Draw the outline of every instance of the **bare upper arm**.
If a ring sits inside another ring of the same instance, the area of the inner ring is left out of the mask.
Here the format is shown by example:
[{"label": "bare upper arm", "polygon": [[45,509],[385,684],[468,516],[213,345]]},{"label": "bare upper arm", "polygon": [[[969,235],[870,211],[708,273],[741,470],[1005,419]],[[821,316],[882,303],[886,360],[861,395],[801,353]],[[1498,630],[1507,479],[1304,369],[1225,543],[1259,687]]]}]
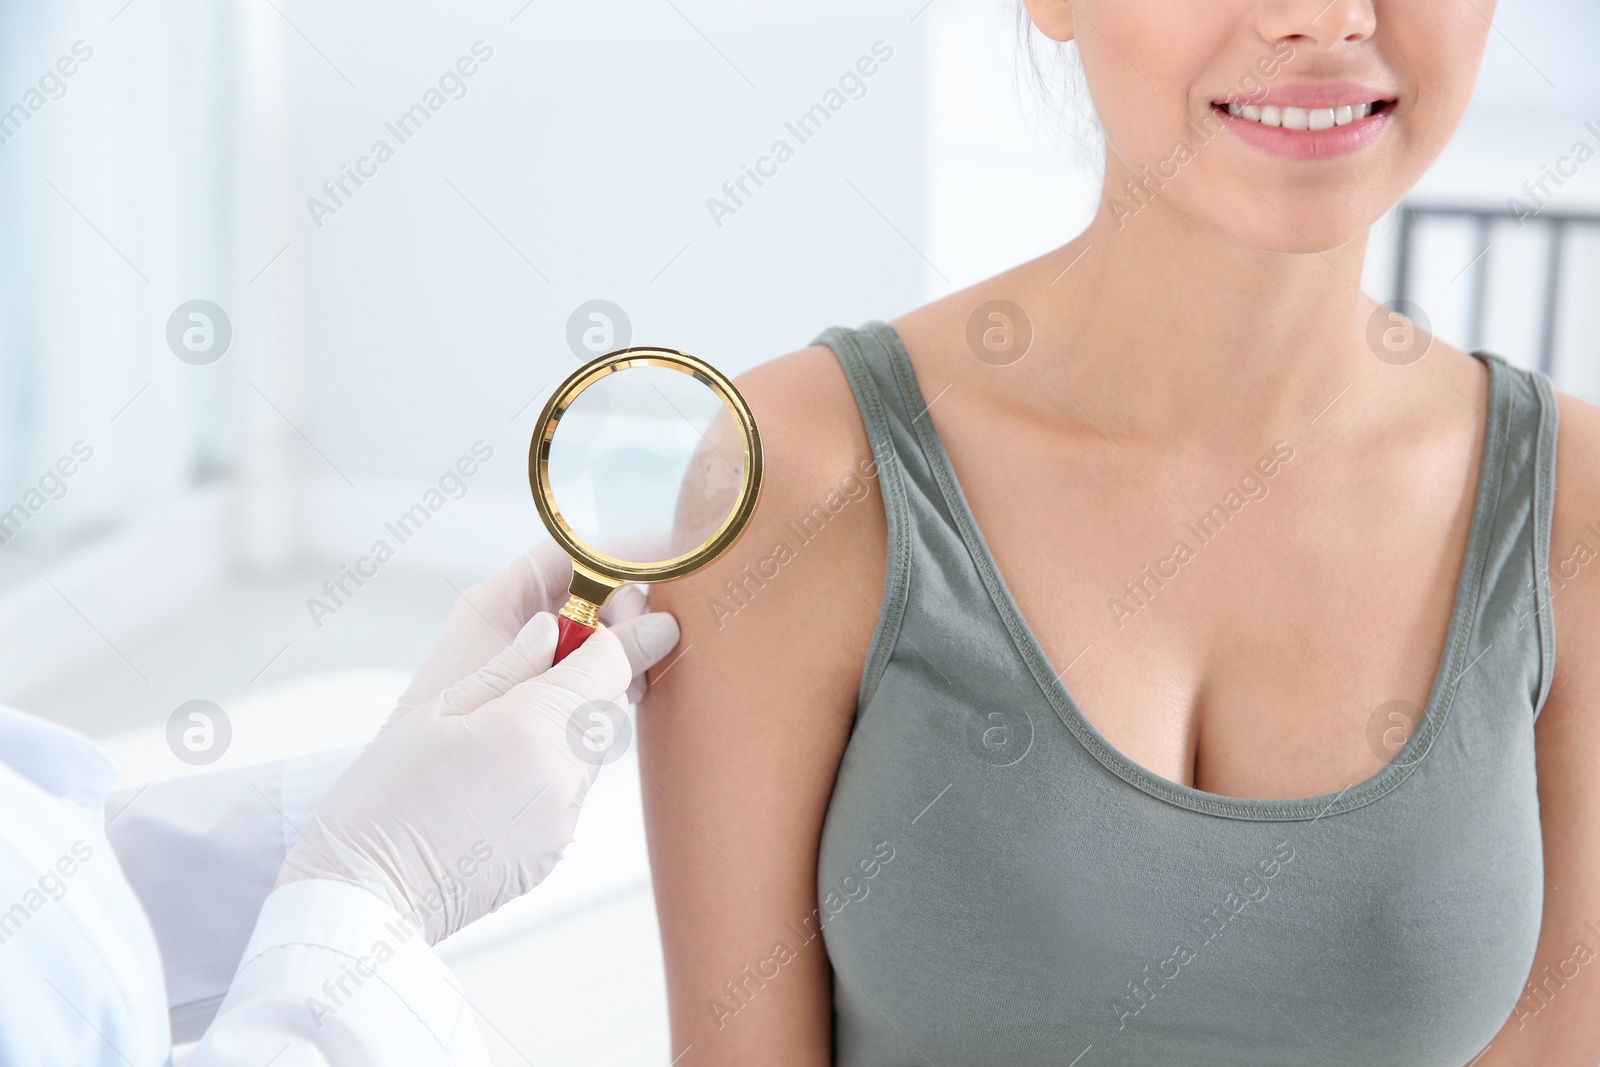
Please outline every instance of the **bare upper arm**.
[{"label": "bare upper arm", "polygon": [[882,596],[887,528],[868,444],[848,382],[830,349],[815,346],[769,362],[736,379],[761,428],[765,457],[763,498],[743,539],[705,572],[651,590],[652,608],[674,612],[683,632],[679,647],[655,669],[639,717],[641,771],[655,893],[662,934],[673,1036],[679,1067],[716,1064],[825,1064],[831,1061],[831,974],[820,940],[802,948],[793,931],[816,909],[816,859],[822,824],[855,711],[856,693]]},{"label": "bare upper arm", "polygon": [[1546,882],[1541,934],[1532,971],[1536,979],[1548,970],[1559,978],[1539,996],[1526,996],[1478,1064],[1593,1065],[1600,1057],[1600,908],[1600,760],[1600,602],[1600,540],[1587,526],[1600,523],[1600,409],[1568,396],[1559,396],[1556,499],[1550,546],[1550,575],[1556,638],[1556,666],[1547,700],[1536,724],[1540,809]]}]

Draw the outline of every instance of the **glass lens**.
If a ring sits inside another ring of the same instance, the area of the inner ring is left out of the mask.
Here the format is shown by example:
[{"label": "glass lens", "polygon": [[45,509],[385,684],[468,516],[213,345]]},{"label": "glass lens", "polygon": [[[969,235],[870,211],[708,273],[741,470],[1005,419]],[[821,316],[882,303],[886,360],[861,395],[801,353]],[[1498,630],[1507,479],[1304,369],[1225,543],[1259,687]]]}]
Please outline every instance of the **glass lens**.
[{"label": "glass lens", "polygon": [[670,367],[636,366],[607,374],[580,392],[560,418],[549,447],[548,482],[558,512],[576,537],[591,549],[634,565],[655,565],[686,555],[712,540],[736,508],[744,471],[744,451],[738,423],[718,392],[691,374]]}]

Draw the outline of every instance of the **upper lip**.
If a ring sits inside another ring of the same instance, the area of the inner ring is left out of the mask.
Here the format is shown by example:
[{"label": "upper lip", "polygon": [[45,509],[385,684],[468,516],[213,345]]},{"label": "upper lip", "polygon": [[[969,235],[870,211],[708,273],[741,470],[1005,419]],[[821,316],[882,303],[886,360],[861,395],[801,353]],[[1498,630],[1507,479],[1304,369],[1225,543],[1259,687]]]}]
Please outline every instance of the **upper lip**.
[{"label": "upper lip", "polygon": [[1238,90],[1213,102],[1224,107],[1231,103],[1251,104],[1259,106],[1298,107],[1310,109],[1333,108],[1383,101],[1392,103],[1396,98],[1394,93],[1368,85],[1352,82],[1324,82],[1279,85],[1268,87],[1265,92],[1251,95]]}]

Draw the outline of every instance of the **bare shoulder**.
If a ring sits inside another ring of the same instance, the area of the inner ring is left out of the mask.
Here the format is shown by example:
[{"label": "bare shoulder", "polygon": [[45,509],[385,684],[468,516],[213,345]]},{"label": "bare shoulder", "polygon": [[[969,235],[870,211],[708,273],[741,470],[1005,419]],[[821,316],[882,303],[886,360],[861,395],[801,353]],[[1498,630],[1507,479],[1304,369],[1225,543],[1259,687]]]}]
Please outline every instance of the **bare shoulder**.
[{"label": "bare shoulder", "polygon": [[1556,513],[1559,528],[1563,510],[1576,508],[1568,517],[1576,518],[1579,511],[1593,511],[1600,502],[1600,434],[1600,407],[1567,393],[1555,392],[1558,412]]},{"label": "bare shoulder", "polygon": [[778,647],[767,647],[767,638],[782,632],[784,659],[806,650],[806,634],[816,633],[819,655],[852,647],[849,638],[871,630],[881,596],[886,527],[871,450],[851,387],[832,349],[818,345],[784,355],[736,376],[735,383],[750,405],[763,441],[764,471],[761,499],[745,534],[723,558],[703,572],[652,591],[653,605],[677,612],[687,646],[692,635],[699,639],[693,655],[736,646],[777,660]]},{"label": "bare shoulder", "polygon": [[[1600,907],[1600,838],[1592,830],[1600,815],[1600,780],[1594,773],[1600,754],[1600,661],[1593,653],[1600,644],[1600,477],[1600,409],[1567,394],[1557,394],[1556,495],[1550,542],[1549,581],[1556,641],[1555,668],[1546,702],[1535,725],[1539,807],[1546,886],[1540,943],[1532,967],[1534,974],[1546,973],[1565,959]],[[1584,1062],[1593,1062],[1600,1040],[1591,1001],[1572,1000],[1540,1014],[1538,1027],[1507,1026],[1496,1040],[1508,1062],[1551,1062],[1582,1050]]]},{"label": "bare shoulder", "polygon": [[755,415],[764,449],[763,493],[748,529],[724,557],[698,574],[652,589],[652,607],[676,615],[682,634],[679,647],[654,669],[638,718],[645,815],[667,976],[674,1048],[693,1047],[681,1067],[770,1061],[772,1048],[786,1048],[785,1063],[819,1066],[830,1061],[831,995],[824,949],[808,949],[784,965],[784,993],[744,1001],[727,993],[727,981],[770,955],[791,921],[816,909],[816,855],[834,780],[853,725],[859,683],[883,596],[887,529],[872,453],[849,382],[831,349],[813,346],[770,361],[735,379]]},{"label": "bare shoulder", "polygon": [[[1592,772],[1600,752],[1600,659],[1594,652],[1600,645],[1600,409],[1568,394],[1557,393],[1558,427],[1556,450],[1556,489],[1549,549],[1548,577],[1555,636],[1555,666],[1547,699],[1536,724],[1541,805],[1549,863],[1556,867],[1579,860],[1566,858],[1578,841],[1592,839],[1587,829],[1600,814],[1600,787]],[[1588,849],[1582,860],[1600,877],[1600,850]]]},{"label": "bare shoulder", "polygon": [[[742,729],[782,733],[795,726],[809,732],[824,724],[835,741],[846,734],[854,713],[854,697],[882,598],[887,529],[870,446],[849,381],[831,348],[816,346],[786,354],[739,375],[734,381],[752,409],[763,442],[763,488],[757,509],[743,536],[721,559],[696,575],[652,589],[652,607],[676,614],[682,634],[679,649],[654,670],[651,690],[662,700],[675,703],[674,693],[743,691],[769,694],[759,707],[747,707]],[[807,720],[788,722],[790,712]]]},{"label": "bare shoulder", "polygon": [[1557,663],[1554,684],[1566,691],[1570,683],[1581,686],[1583,696],[1591,705],[1600,701],[1600,665],[1593,654],[1600,645],[1600,408],[1566,393],[1557,393],[1558,429],[1556,452],[1556,493],[1549,554],[1549,573],[1556,626]]}]

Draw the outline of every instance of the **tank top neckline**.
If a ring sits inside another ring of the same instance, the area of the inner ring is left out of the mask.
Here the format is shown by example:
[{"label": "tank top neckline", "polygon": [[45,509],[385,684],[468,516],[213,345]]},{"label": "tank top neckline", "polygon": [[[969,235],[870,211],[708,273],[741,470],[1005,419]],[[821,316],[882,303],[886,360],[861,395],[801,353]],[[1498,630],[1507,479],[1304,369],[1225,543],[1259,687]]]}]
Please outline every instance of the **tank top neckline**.
[{"label": "tank top neckline", "polygon": [[[1058,716],[1093,757],[1126,783],[1170,805],[1220,817],[1264,821],[1313,821],[1359,808],[1391,792],[1420,765],[1446,721],[1460,680],[1471,666],[1466,658],[1478,609],[1500,484],[1498,473],[1505,458],[1507,408],[1511,399],[1501,358],[1490,352],[1472,351],[1489,372],[1488,410],[1466,547],[1458,576],[1442,654],[1421,716],[1405,746],[1378,772],[1333,794],[1283,799],[1236,797],[1199,790],[1150,771],[1115,748],[1087,718],[1053,667],[1009,590],[979,528],[932,419],[915,417],[910,424],[961,538],[1015,646]],[[883,320],[870,320],[863,329],[876,334],[888,354],[908,410],[925,414],[929,408],[898,330]]]}]

